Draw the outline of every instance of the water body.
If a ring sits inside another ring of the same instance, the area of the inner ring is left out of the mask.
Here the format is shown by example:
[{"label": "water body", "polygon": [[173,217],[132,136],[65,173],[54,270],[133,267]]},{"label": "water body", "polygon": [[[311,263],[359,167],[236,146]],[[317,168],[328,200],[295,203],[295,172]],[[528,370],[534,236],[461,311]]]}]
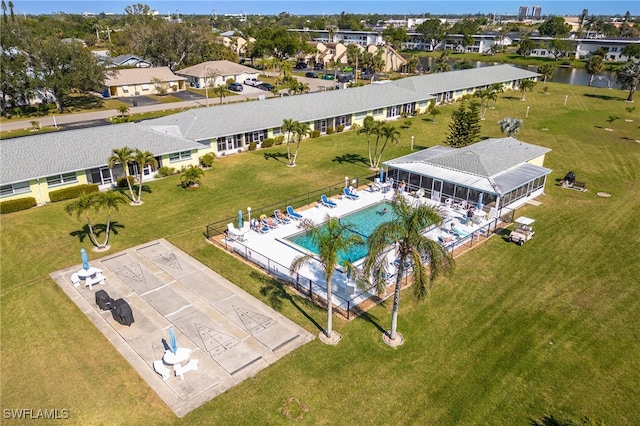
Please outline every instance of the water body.
[{"label": "water body", "polygon": [[[558,83],[588,86],[590,76],[585,69],[579,69],[568,67],[556,67],[553,76],[548,81]],[[612,88],[620,89],[621,85],[617,81],[615,75],[610,76],[605,73],[595,75],[592,83],[592,87],[596,87],[607,88],[610,83]],[[421,57],[420,60],[423,69],[430,69],[435,62],[435,58],[431,57]],[[476,68],[495,65],[499,63],[476,61],[472,61]],[[516,65],[517,67],[531,71],[536,72],[537,66],[524,66]],[[457,61],[450,61],[449,63],[452,68]]]}]

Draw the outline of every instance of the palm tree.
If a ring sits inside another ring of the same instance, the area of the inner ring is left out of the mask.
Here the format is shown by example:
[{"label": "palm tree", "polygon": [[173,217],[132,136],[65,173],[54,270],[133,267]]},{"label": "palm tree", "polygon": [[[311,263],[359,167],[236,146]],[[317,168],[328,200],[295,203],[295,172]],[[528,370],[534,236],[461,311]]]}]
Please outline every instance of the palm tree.
[{"label": "palm tree", "polygon": [[300,145],[302,138],[310,134],[310,128],[309,123],[303,123],[295,122],[297,123],[295,127],[294,132],[296,136],[296,148],[294,152],[293,160],[290,159],[289,166],[293,167],[296,165],[296,161]]},{"label": "palm tree", "polygon": [[[396,272],[391,325],[390,331],[383,336],[389,340],[389,344],[402,344],[402,338],[398,339],[396,335],[397,322],[402,283],[407,268],[411,266],[409,273],[413,281],[413,290],[415,301],[421,301],[427,297],[431,286],[439,275],[452,272],[454,264],[453,259],[446,249],[437,242],[428,238],[423,234],[424,230],[433,225],[441,224],[442,218],[437,210],[432,207],[421,205],[415,208],[409,205],[403,197],[397,197],[392,207],[395,214],[394,220],[380,224],[373,232],[368,239],[368,254],[365,259],[363,271],[365,277],[371,278],[379,293],[385,290],[388,273],[386,258],[386,251],[391,243],[395,245],[398,266]],[[381,262],[382,257],[386,260]]]},{"label": "palm tree", "polygon": [[137,164],[138,172],[138,196],[134,203],[140,204],[142,203],[141,199],[142,185],[143,173],[145,167],[150,166],[154,169],[158,167],[158,163],[154,156],[151,152],[147,151],[143,151],[136,149],[132,159]]},{"label": "palm tree", "polygon": [[287,147],[287,152],[288,164],[291,165],[291,155],[290,150],[291,134],[295,132],[295,129],[298,123],[292,119],[284,119],[282,125],[281,130],[287,134],[287,139],[286,143]]},{"label": "palm tree", "polygon": [[502,134],[503,133],[507,132],[508,137],[511,137],[517,133],[520,129],[524,120],[507,117],[498,122],[500,126]]},{"label": "palm tree", "polygon": [[362,128],[358,129],[357,134],[359,135],[364,134],[366,137],[368,148],[369,159],[370,165],[370,169],[374,169],[374,165],[371,148],[371,136],[375,134],[377,129],[382,123],[374,119],[373,116],[367,115],[363,121]]},{"label": "palm tree", "polygon": [[223,98],[229,95],[230,92],[226,85],[217,85],[213,90],[214,94],[220,98],[220,104],[222,104]]},{"label": "palm tree", "polygon": [[601,73],[604,69],[604,60],[602,56],[598,55],[592,55],[587,61],[585,68],[590,77],[589,81],[588,86],[591,86],[595,75]]},{"label": "palm tree", "polygon": [[542,74],[544,77],[544,82],[546,83],[548,79],[552,77],[555,69],[555,66],[552,64],[547,63],[540,65],[538,68],[538,73]]},{"label": "palm tree", "polygon": [[393,126],[389,124],[385,123],[380,126],[379,130],[380,138],[384,140],[382,144],[383,145],[379,145],[377,140],[374,153],[374,167],[378,170],[382,157],[383,153],[386,147],[389,142],[396,144],[399,142],[398,136],[400,135],[400,132]]},{"label": "palm tree", "polygon": [[522,93],[522,99],[520,100],[525,101],[525,97],[526,91],[532,91],[536,84],[537,83],[533,80],[529,79],[521,80],[519,86]]},{"label": "palm tree", "polygon": [[181,177],[182,185],[185,188],[194,188],[198,187],[201,183],[200,178],[204,175],[204,171],[198,166],[191,165],[184,170]]},{"label": "palm tree", "polygon": [[491,93],[495,95],[495,97],[492,97],[492,103],[491,108],[494,109],[497,101],[497,95],[504,92],[504,85],[501,83],[494,83],[489,86],[489,91],[490,89]]},{"label": "palm tree", "polygon": [[78,219],[83,215],[87,221],[90,241],[95,247],[99,247],[93,228],[90,211],[94,210],[96,211],[100,208],[97,202],[96,193],[92,193],[88,194],[83,191],[78,198],[65,206],[65,210],[69,215],[73,215],[75,213]]},{"label": "palm tree", "polygon": [[[332,279],[335,269],[340,264],[346,269],[348,274],[355,274],[356,269],[351,262],[344,260],[340,261],[338,253],[347,252],[355,246],[364,243],[363,239],[358,235],[348,231],[349,224],[327,215],[325,224],[316,226],[313,222],[306,220],[301,223],[302,227],[307,230],[314,245],[318,246],[318,259],[323,272],[327,287],[327,308],[328,314],[327,327],[324,333],[327,340],[325,343],[336,343],[340,340],[340,335],[334,336],[332,329]],[[297,273],[301,267],[316,257],[313,253],[309,253],[297,257],[291,262],[290,271],[293,274]]]},{"label": "palm tree", "polygon": [[107,223],[105,233],[105,238],[104,243],[97,248],[106,248],[108,245],[110,235],[111,227],[111,211],[119,211],[119,205],[125,202],[124,198],[117,192],[110,189],[109,191],[98,193],[97,202],[99,208],[105,208],[107,211]]},{"label": "palm tree", "polygon": [[117,149],[113,149],[111,155],[108,160],[108,165],[111,170],[117,165],[121,165],[124,171],[131,197],[132,202],[135,202],[135,198],[129,178],[129,165],[132,161],[133,150],[127,146]]}]

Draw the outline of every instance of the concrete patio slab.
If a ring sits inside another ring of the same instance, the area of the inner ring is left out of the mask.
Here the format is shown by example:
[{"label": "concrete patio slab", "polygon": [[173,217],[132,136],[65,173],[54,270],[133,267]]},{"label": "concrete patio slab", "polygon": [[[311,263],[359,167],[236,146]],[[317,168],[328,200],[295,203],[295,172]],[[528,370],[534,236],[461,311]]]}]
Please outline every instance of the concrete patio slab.
[{"label": "concrete patio slab", "polygon": [[[56,282],[168,405],[177,416],[181,417],[229,388],[254,375],[288,353],[315,338],[311,334],[166,241],[161,239],[97,260],[90,260],[91,266],[102,270],[106,280],[104,284],[94,285],[92,290],[82,284],[75,288],[71,281],[72,274],[80,269],[81,264],[50,274]],[[184,373],[184,380],[174,374],[174,365],[164,364],[173,374],[165,381],[153,370],[153,362],[163,359],[169,347],[169,326],[173,326],[178,345],[191,351],[189,359],[198,361],[198,370]],[[108,310],[102,311],[96,304],[95,293],[104,289],[112,299],[124,299],[132,309],[134,321],[130,326],[119,324]]]}]

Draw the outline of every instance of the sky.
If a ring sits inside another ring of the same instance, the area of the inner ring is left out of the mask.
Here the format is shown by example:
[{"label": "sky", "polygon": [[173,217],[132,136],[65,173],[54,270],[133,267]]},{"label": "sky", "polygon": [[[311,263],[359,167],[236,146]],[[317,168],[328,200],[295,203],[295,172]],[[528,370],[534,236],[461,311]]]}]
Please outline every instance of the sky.
[{"label": "sky", "polygon": [[628,11],[634,16],[640,16],[640,1],[608,1],[574,0],[562,1],[512,0],[476,1],[460,0],[437,1],[375,0],[325,1],[319,0],[276,1],[262,0],[243,1],[165,0],[146,1],[142,0],[121,1],[117,0],[80,0],[66,1],[14,0],[14,13],[19,14],[46,14],[62,12],[70,14],[82,14],[82,12],[123,14],[126,6],[136,4],[146,4],[161,14],[200,15],[233,13],[273,15],[285,12],[296,15],[321,14],[331,15],[343,12],[363,14],[370,13],[419,15],[426,13],[433,15],[444,14],[487,13],[495,13],[499,15],[516,15],[520,5],[528,5],[530,13],[533,6],[542,6],[542,15],[579,15],[583,9],[588,9],[590,15],[623,15]]}]

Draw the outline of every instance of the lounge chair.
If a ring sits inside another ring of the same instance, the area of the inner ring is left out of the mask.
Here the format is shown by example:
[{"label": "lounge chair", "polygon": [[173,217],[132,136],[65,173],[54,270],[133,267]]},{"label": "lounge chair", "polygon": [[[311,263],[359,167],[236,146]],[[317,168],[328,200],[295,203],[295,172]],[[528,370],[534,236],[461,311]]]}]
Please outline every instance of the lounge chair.
[{"label": "lounge chair", "polygon": [[244,233],[240,230],[234,227],[233,223],[228,223],[227,228],[227,235],[230,240],[234,240],[243,241],[244,239]]},{"label": "lounge chair", "polygon": [[286,209],[288,217],[295,220],[300,220],[304,217],[302,215],[294,211],[293,207],[288,205]]},{"label": "lounge chair", "polygon": [[266,217],[261,218],[261,220],[262,224],[270,229],[274,229],[278,227],[278,223],[274,220],[265,216]]},{"label": "lounge chair", "polygon": [[323,194],[321,197],[321,201],[322,205],[327,206],[325,207],[333,208],[337,207],[337,204],[334,202],[330,200]]},{"label": "lounge chair", "polygon": [[285,215],[278,209],[274,210],[274,216],[276,221],[280,223],[285,224],[291,223],[291,219]]},{"label": "lounge chair", "polygon": [[270,231],[272,229],[256,219],[254,219],[254,221],[251,226],[251,229],[261,234],[264,234]]},{"label": "lounge chair", "polygon": [[359,198],[360,197],[356,194],[352,192],[351,192],[349,188],[345,187],[343,190],[345,197],[352,200],[358,200]]}]

